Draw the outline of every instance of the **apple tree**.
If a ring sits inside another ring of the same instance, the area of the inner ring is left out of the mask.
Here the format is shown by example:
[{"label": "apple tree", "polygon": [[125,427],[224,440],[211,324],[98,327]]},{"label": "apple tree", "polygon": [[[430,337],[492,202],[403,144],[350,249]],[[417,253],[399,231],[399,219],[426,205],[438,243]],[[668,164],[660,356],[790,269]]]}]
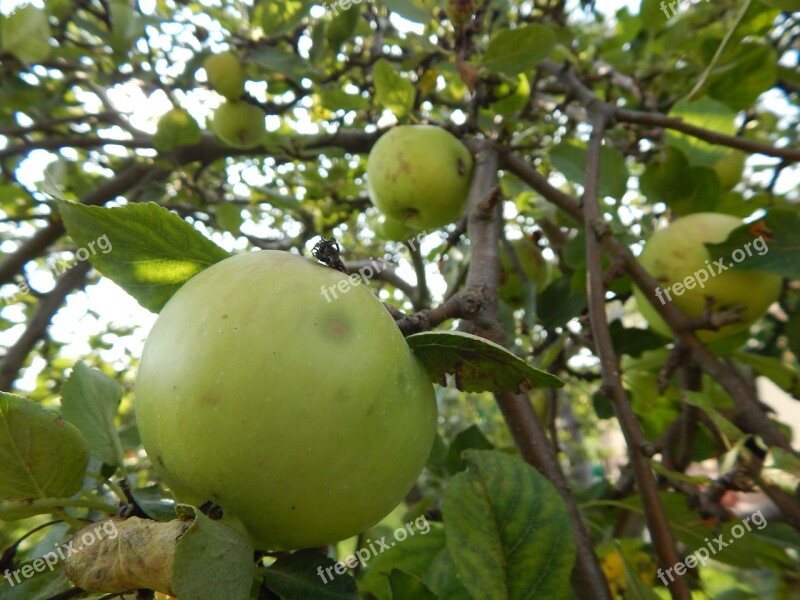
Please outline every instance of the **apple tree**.
[{"label": "apple tree", "polygon": [[0,3],[0,564],[0,599],[88,598],[469,600],[758,597],[773,600],[796,597],[800,582],[800,460],[797,454],[800,338],[799,6],[795,0],[716,0],[712,2],[505,0],[6,0]]}]

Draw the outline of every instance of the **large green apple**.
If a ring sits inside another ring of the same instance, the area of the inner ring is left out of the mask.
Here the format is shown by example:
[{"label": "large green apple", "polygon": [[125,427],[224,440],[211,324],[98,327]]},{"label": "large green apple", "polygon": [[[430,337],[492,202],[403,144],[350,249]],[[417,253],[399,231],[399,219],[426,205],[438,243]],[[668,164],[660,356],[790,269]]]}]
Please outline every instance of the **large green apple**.
[{"label": "large green apple", "polygon": [[[659,289],[654,293],[664,303],[672,301],[688,316],[698,316],[705,311],[707,296],[714,299],[714,309],[718,310],[737,305],[744,305],[743,322],[728,325],[715,332],[707,330],[697,332],[701,340],[710,341],[725,337],[744,329],[761,316],[780,294],[782,279],[772,274],[750,271],[731,270],[732,258],[725,259],[720,266],[714,264],[704,244],[723,242],[733,230],[743,224],[737,217],[716,213],[695,213],[675,220],[665,229],[657,231],[649,238],[639,259],[640,263],[659,283]],[[672,331],[640,289],[633,288],[639,310],[654,330],[671,338]],[[754,248],[750,248],[751,254],[764,253],[759,248],[762,241]]]},{"label": "large green apple", "polygon": [[432,446],[436,420],[435,394],[427,372],[411,351],[389,313],[369,289],[340,272],[288,252],[258,251],[232,257],[212,266],[190,279],[165,305],[146,341],[137,377],[135,408],[142,442],[154,466],[180,500],[197,505],[209,500],[222,508],[225,520],[249,534],[258,549],[286,549],[320,546],[355,535],[379,521],[401,501],[421,472]]},{"label": "large green apple", "polygon": [[[536,282],[538,292],[548,283],[550,275],[549,265],[543,257],[540,250],[534,241],[528,238],[514,240],[510,242],[516,258],[523,272],[529,281]],[[521,307],[523,299],[523,285],[513,266],[511,259],[504,245],[501,245],[500,254],[501,266],[499,294],[501,298],[514,308]]]},{"label": "large green apple", "polygon": [[377,141],[368,157],[367,170],[369,194],[376,207],[387,216],[406,225],[422,230],[435,229],[454,221],[463,215],[472,175],[473,159],[466,147],[454,136],[442,128],[428,125],[404,125],[393,128]]},{"label": "large green apple", "polygon": [[203,65],[210,85],[227,99],[232,100],[238,100],[244,92],[244,85],[246,78],[244,69],[238,57],[230,52],[225,52],[205,58]]},{"label": "large green apple", "polygon": [[241,148],[252,148],[260,143],[266,131],[265,118],[264,112],[258,107],[242,101],[226,101],[217,108],[213,117],[211,128],[215,135],[222,141],[234,147]]}]

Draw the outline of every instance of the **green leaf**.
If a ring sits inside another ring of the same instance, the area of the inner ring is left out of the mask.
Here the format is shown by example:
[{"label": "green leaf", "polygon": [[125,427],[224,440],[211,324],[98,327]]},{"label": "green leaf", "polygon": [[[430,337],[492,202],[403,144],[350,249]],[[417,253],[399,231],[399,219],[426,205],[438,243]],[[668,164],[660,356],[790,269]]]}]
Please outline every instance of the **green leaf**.
[{"label": "green leaf", "polygon": [[[26,578],[19,574],[20,581],[12,587],[6,578],[0,580],[0,597],[4,600],[28,600],[41,598],[64,597],[73,586],[66,576],[63,568],[56,568],[52,570],[34,574],[32,578]],[[12,572],[12,581],[16,580]]]},{"label": "green leaf", "polygon": [[272,73],[276,73],[284,75],[298,84],[303,78],[307,77],[312,79],[318,75],[312,64],[286,49],[280,46],[259,46],[248,55],[248,63],[252,63],[260,66]]},{"label": "green leaf", "polygon": [[733,62],[716,69],[718,74],[712,75],[709,81],[709,94],[716,99],[723,102],[735,110],[744,110],[750,108],[762,93],[774,86],[777,78],[777,69],[778,55],[774,49],[766,45],[742,44]]},{"label": "green leaf", "polygon": [[436,600],[437,596],[418,578],[395,568],[389,575],[389,580],[392,593],[392,600]]},{"label": "green leaf", "polygon": [[485,53],[481,64],[489,70],[511,76],[515,76],[534,68],[538,62],[547,57],[555,46],[557,40],[556,36],[550,28],[542,25],[534,24],[512,29],[503,29],[491,39]]},{"label": "green leaf", "polygon": [[565,276],[549,284],[539,295],[537,303],[539,311],[538,316],[544,328],[549,329],[563,326],[572,319],[582,314],[586,307],[586,296],[582,293],[577,293],[572,290],[569,276]]},{"label": "green leaf", "polygon": [[800,10],[800,0],[760,0],[764,3],[772,7],[777,8],[783,11],[791,12]]},{"label": "green leaf", "polygon": [[434,8],[437,6],[436,0],[382,0],[382,4],[388,7],[391,11],[408,20],[424,24],[429,22],[432,17]]},{"label": "green leaf", "polygon": [[739,360],[751,367],[760,375],[772,380],[779,387],[796,398],[800,399],[800,376],[794,368],[783,363],[779,358],[768,356],[758,355],[745,352],[738,352],[733,355]]},{"label": "green leaf", "polygon": [[444,497],[443,510],[447,543],[461,581],[474,598],[490,600],[519,600],[540,597],[554,600],[572,597],[568,581],[576,557],[570,519],[564,502],[552,484],[534,468],[516,457],[497,451],[471,451],[464,452],[470,468],[452,478]]},{"label": "green leaf", "polygon": [[214,210],[219,226],[235,235],[239,235],[241,226],[244,222],[241,206],[231,202],[224,202],[214,206]]},{"label": "green leaf", "polygon": [[[189,279],[207,267],[231,255],[206,238],[178,216],[154,203],[132,204],[118,208],[106,208],[59,201],[58,206],[67,231],[76,244],[89,251],[89,259],[98,271],[122,287],[144,307],[157,313],[174,293]],[[104,247],[98,243],[104,239]]]},{"label": "green leaf", "polygon": [[0,392],[0,500],[30,499],[51,497],[64,498],[78,492],[81,488],[89,456],[88,445],[78,429],[55,413],[26,398]]},{"label": "green leaf", "polygon": [[143,32],[143,26],[140,22],[139,15],[132,10],[129,0],[112,0],[108,7],[110,15],[112,27],[112,31],[108,40],[111,47],[115,53],[121,54],[125,54],[131,49],[134,42]]},{"label": "green leaf", "polygon": [[380,106],[392,111],[397,117],[401,118],[410,111],[413,106],[415,95],[414,85],[397,73],[389,62],[384,59],[380,59],[375,63],[374,68],[375,102]]},{"label": "green leaf", "polygon": [[[767,209],[765,216],[754,223],[744,224],[731,232],[727,240],[718,244],[706,244],[713,260],[724,258],[726,263],[733,262],[734,270],[767,272],[791,279],[800,279],[800,238],[797,233],[800,229],[800,209],[786,207]],[[737,263],[737,256],[742,258]]]},{"label": "green leaf", "polygon": [[470,334],[459,332],[432,331],[414,334],[405,338],[411,349],[423,363],[435,381],[446,383],[445,375],[449,373],[454,375],[456,387],[463,391],[485,391],[502,390],[519,393],[535,387],[560,387],[564,385],[563,381],[549,373],[536,369],[498,344]]},{"label": "green leaf", "polygon": [[692,213],[714,211],[719,206],[720,184],[717,175],[709,166],[690,166],[684,153],[678,147],[668,147],[666,159],[662,162],[649,164],[640,180],[641,189],[651,203],[665,202],[675,214],[682,216]]},{"label": "green leaf", "polygon": [[427,534],[410,537],[376,556],[371,558],[363,575],[359,580],[359,590],[363,596],[373,596],[379,600],[392,600],[391,589],[388,576],[393,570],[397,569],[421,579],[439,598],[450,600],[472,600],[457,579],[452,559],[446,547],[444,530],[440,523],[430,523],[430,529]]},{"label": "green leaf", "polygon": [[[669,112],[669,116],[680,118],[686,123],[724,134],[732,135],[736,134],[735,117],[735,112],[723,103],[708,97],[703,97],[695,101],[682,100],[676,103]],[[666,144],[674,146],[681,150],[688,160],[690,165],[711,166],[731,150],[724,146],[714,145],[689,135],[672,130],[666,130]]]},{"label": "green leaf", "polygon": [[115,380],[98,370],[89,368],[84,362],[78,362],[62,388],[62,415],[80,430],[89,445],[90,454],[107,464],[124,468],[123,454],[120,439],[114,421],[122,395],[122,390]]},{"label": "green leaf", "polygon": [[352,7],[351,9],[340,12],[332,18],[327,28],[326,37],[328,43],[333,50],[338,50],[342,44],[350,40],[354,33],[358,22],[360,11],[358,7]]},{"label": "green leaf", "polygon": [[[598,184],[598,190],[601,196],[608,196],[619,199],[624,195],[627,189],[628,172],[625,163],[624,157],[615,149],[609,146],[602,146],[600,152],[600,172]],[[553,165],[569,179],[574,182],[583,185],[587,155],[586,145],[571,141],[556,146],[550,151],[549,156]]]},{"label": "green leaf", "polygon": [[18,9],[7,18],[0,18],[0,39],[2,39],[2,49],[14,55],[24,63],[35,63],[43,60],[49,55],[51,48],[49,42],[50,30],[47,13],[43,10],[32,5],[27,5]]},{"label": "green leaf", "polygon": [[470,449],[485,450],[489,450],[494,448],[493,444],[486,438],[477,425],[474,424],[459,432],[454,438],[447,451],[446,464],[448,471],[453,474],[463,471],[467,468],[467,463],[462,456],[462,452]]},{"label": "green leaf", "polygon": [[176,514],[176,500],[158,484],[142,488],[131,488],[130,492],[137,504],[144,512],[149,517],[154,520],[167,521],[174,519]]},{"label": "green leaf", "polygon": [[179,540],[175,552],[172,580],[172,587],[177,597],[189,599],[194,598],[224,598],[228,600],[248,600],[254,573],[253,548],[244,536],[226,525],[210,519],[194,507],[179,504],[180,510],[193,519],[193,522]]},{"label": "green leaf", "polygon": [[311,3],[307,0],[261,0],[258,5],[261,25],[265,33],[269,36],[273,36],[289,32],[300,24],[309,11]]},{"label": "green leaf", "polygon": [[305,600],[311,598],[322,600],[356,600],[358,596],[355,580],[348,573],[338,574],[333,567],[338,563],[319,552],[312,550],[302,550],[281,557],[268,568],[263,570],[267,587],[274,592],[283,600]]},{"label": "green leaf", "polygon": [[785,332],[788,340],[789,347],[794,354],[796,359],[800,359],[800,312],[796,312],[791,315],[786,324]]},{"label": "green leaf", "polygon": [[733,423],[727,419],[714,407],[713,402],[707,395],[699,392],[687,391],[685,400],[688,405],[695,406],[704,411],[715,425],[719,432],[727,441],[729,447],[731,447],[744,438],[745,434],[737,427]]}]

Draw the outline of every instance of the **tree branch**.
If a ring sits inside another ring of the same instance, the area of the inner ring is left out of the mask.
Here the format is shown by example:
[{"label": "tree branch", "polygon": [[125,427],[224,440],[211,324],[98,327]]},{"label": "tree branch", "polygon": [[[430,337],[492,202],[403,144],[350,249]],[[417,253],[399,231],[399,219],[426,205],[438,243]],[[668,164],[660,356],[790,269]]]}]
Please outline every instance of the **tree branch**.
[{"label": "tree branch", "polygon": [[681,118],[668,116],[655,112],[638,111],[619,108],[600,99],[577,76],[571,69],[550,60],[544,60],[539,63],[539,67],[557,77],[561,83],[567,87],[587,110],[591,110],[602,105],[603,110],[611,112],[611,117],[616,121],[657,126],[682,132],[707,142],[739,149],[751,153],[758,153],[794,161],[800,161],[800,149],[784,147],[779,148],[751,139],[723,134],[686,123]]},{"label": "tree branch", "polygon": [[79,262],[59,279],[53,290],[42,296],[36,311],[28,322],[25,330],[19,338],[8,350],[0,366],[0,390],[11,390],[11,387],[30,352],[39,340],[43,338],[51,319],[60,308],[65,298],[74,290],[83,286],[90,267],[89,262]]},{"label": "tree branch", "polygon": [[[630,453],[633,468],[644,509],[644,513],[652,541],[662,567],[666,570],[679,562],[676,542],[660,499],[657,480],[649,464],[649,458],[644,451],[648,445],[637,418],[632,409],[621,381],[619,363],[613,344],[606,313],[605,288],[603,280],[602,251],[600,244],[601,234],[607,227],[600,214],[597,191],[600,169],[600,151],[606,126],[610,119],[611,112],[598,104],[599,108],[594,112],[593,128],[589,143],[584,183],[583,210],[586,235],[587,287],[588,312],[596,351],[600,362],[604,391],[611,399]],[[678,577],[667,584],[673,599],[680,600],[690,600],[691,594],[685,579]]]},{"label": "tree branch", "polygon": [[[482,298],[482,308],[469,324],[472,332],[502,344],[505,337],[497,317],[497,303],[500,265],[499,252],[501,205],[496,203],[498,178],[498,153],[491,142],[484,141],[471,145],[477,155],[475,170],[469,195],[467,230],[471,247],[470,264],[467,276],[466,288]],[[611,600],[606,579],[594,551],[594,544],[552,448],[527,396],[499,392],[494,395],[523,459],[532,465],[551,481],[564,500],[570,515],[577,552],[571,580],[576,597],[594,600]]]}]

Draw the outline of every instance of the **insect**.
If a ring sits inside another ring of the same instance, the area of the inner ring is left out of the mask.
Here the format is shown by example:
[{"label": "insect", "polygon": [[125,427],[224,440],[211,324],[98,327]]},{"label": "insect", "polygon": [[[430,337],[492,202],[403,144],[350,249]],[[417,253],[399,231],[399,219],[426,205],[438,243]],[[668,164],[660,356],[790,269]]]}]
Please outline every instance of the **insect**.
[{"label": "insect", "polygon": [[312,255],[318,260],[331,268],[338,270],[346,274],[349,274],[340,257],[340,249],[338,244],[334,238],[327,239],[323,237],[315,245],[312,250]]}]

